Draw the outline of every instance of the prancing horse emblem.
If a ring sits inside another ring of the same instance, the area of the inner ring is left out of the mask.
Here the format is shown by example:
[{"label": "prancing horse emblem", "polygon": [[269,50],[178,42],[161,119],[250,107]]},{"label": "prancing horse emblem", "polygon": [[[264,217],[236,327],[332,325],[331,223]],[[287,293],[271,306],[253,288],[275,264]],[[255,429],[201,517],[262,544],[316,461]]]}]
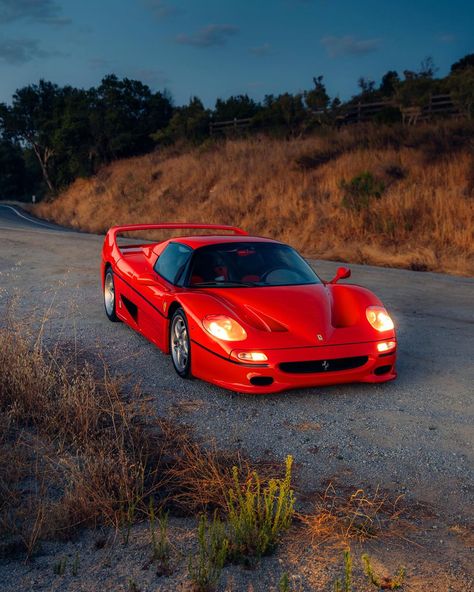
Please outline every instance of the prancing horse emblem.
[{"label": "prancing horse emblem", "polygon": [[323,336],[321,334],[317,334],[317,338],[319,341],[323,341]]},{"label": "prancing horse emblem", "polygon": [[325,372],[326,371],[329,369],[329,362],[325,360],[322,362],[322,366]]}]

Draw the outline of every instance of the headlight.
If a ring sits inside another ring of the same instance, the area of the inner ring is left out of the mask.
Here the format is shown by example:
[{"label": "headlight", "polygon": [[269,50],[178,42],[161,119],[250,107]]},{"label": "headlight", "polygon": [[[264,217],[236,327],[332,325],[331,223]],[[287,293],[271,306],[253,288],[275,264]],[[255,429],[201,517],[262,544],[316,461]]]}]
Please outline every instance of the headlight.
[{"label": "headlight", "polygon": [[222,340],[229,341],[241,341],[246,339],[247,335],[245,329],[236,321],[231,318],[224,315],[209,315],[203,319],[203,326],[213,336]]},{"label": "headlight", "polygon": [[366,310],[366,316],[368,321],[374,329],[381,332],[385,331],[394,330],[394,324],[392,320],[388,314],[385,308],[380,306],[369,306]]}]

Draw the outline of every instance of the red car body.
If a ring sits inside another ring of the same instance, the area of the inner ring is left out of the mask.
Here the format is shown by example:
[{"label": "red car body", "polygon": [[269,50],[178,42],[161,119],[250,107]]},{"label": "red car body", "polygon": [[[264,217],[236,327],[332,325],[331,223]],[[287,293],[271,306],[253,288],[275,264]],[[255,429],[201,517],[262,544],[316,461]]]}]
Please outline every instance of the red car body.
[{"label": "red car body", "polygon": [[[117,318],[142,334],[165,353],[170,353],[170,323],[177,310],[184,311],[189,349],[190,375],[234,391],[250,393],[267,393],[296,388],[356,382],[381,383],[395,378],[396,338],[393,326],[379,331],[368,321],[367,309],[374,306],[377,311],[384,306],[373,293],[362,287],[350,284],[336,284],[337,280],[348,276],[350,272],[341,268],[339,275],[330,282],[317,281],[305,284],[260,286],[247,285],[222,287],[202,283],[176,285],[157,273],[159,259],[172,242],[175,249],[190,250],[189,260],[201,249],[212,245],[237,246],[237,254],[242,257],[255,252],[261,242],[291,248],[267,238],[249,236],[241,229],[225,226],[189,224],[159,224],[113,227],[107,232],[102,253],[102,284],[105,291],[106,274],[113,275],[113,301]],[[213,235],[185,236],[148,244],[117,246],[117,234],[130,231],[185,228],[207,229]],[[247,337],[238,341],[228,341],[212,334],[206,329],[205,318],[231,318]],[[264,361],[242,360],[241,356],[253,356],[254,351]]]}]

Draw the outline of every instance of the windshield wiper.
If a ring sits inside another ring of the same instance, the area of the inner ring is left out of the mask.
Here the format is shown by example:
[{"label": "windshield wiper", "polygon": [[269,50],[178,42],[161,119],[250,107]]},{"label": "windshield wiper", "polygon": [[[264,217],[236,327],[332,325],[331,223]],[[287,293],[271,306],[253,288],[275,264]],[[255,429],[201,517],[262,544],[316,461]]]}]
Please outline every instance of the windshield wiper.
[{"label": "windshield wiper", "polygon": [[239,287],[253,287],[258,285],[257,283],[253,282],[225,281],[227,280],[219,281],[210,281],[194,283],[193,282],[192,287],[218,287],[223,286],[230,287],[234,286]]}]

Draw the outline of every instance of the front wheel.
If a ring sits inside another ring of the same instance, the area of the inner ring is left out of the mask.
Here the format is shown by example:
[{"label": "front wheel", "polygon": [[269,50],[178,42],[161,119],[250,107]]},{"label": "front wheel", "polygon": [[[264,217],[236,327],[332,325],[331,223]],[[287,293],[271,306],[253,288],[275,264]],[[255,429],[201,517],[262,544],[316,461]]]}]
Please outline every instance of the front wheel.
[{"label": "front wheel", "polygon": [[183,378],[187,378],[191,376],[191,347],[186,316],[182,308],[178,308],[174,313],[171,320],[170,333],[170,350],[174,368],[179,376]]},{"label": "front wheel", "polygon": [[116,306],[115,287],[113,273],[111,268],[109,267],[106,272],[104,282],[104,303],[105,311],[107,316],[110,321],[115,322],[119,321],[119,320],[116,314]]}]

